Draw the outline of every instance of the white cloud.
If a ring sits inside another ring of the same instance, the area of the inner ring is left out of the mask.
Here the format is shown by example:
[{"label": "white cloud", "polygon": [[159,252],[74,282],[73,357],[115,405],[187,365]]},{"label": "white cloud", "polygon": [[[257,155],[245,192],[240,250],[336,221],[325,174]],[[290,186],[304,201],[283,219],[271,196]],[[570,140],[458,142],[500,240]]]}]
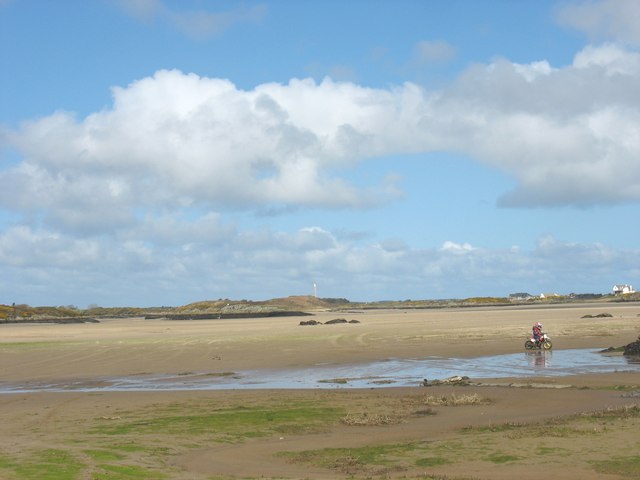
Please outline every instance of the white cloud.
[{"label": "white cloud", "polygon": [[24,124],[19,130],[6,133],[3,140],[23,154],[23,162],[1,171],[0,204],[14,211],[39,215],[45,223],[66,229],[89,232],[110,231],[133,226],[137,209],[152,210],[194,208],[270,209],[289,206],[341,208],[374,206],[398,197],[397,177],[388,176],[383,184],[358,188],[334,173],[378,156],[447,150],[464,153],[512,176],[518,182],[512,192],[505,192],[498,202],[508,206],[590,205],[640,201],[640,54],[611,44],[589,47],[578,53],[572,65],[553,69],[546,61],[524,65],[498,60],[489,65],[471,67],[449,88],[430,93],[411,83],[388,89],[367,88],[348,82],[292,80],[287,84],[264,83],[246,92],[228,81],[167,70],[113,90],[113,107],[79,120],[62,111]]},{"label": "white cloud", "polygon": [[576,69],[585,69],[592,68],[597,69],[607,76],[610,77],[619,75],[624,76],[637,77],[640,73],[640,56],[635,52],[627,51],[613,44],[605,44],[598,46],[588,46],[576,55],[573,64]]},{"label": "white cloud", "polygon": [[456,254],[462,254],[473,251],[475,249],[471,244],[467,243],[460,244],[450,241],[445,241],[440,249],[443,251],[450,252]]},{"label": "white cloud", "polygon": [[[37,304],[38,294],[49,295],[54,285],[59,299],[58,303],[99,303],[105,305],[182,304],[197,300],[224,297],[260,299],[281,296],[283,292],[309,294],[313,282],[319,282],[323,296],[339,296],[357,300],[413,298],[456,298],[479,295],[506,295],[514,291],[527,290],[535,293],[544,291],[604,293],[621,278],[632,278],[640,261],[640,250],[616,251],[600,244],[565,243],[550,237],[541,238],[534,250],[473,248],[468,242],[456,243],[448,242],[441,248],[416,249],[394,242],[361,244],[341,241],[321,228],[305,228],[293,233],[262,231],[216,231],[213,242],[207,242],[208,234],[190,241],[187,234],[180,242],[154,242],[153,238],[121,238],[107,237],[79,240],[69,235],[55,234],[26,227],[13,227],[0,234],[0,260],[5,274],[0,281],[0,287],[14,293],[18,302],[27,294]],[[188,221],[173,220],[177,228],[189,227]],[[195,224],[208,225],[210,219]]]},{"label": "white cloud", "polygon": [[597,0],[566,3],[556,9],[556,15],[560,23],[574,28],[583,32],[596,41],[605,40],[614,40],[640,46],[640,30],[638,26],[640,22],[640,3],[635,0]]},{"label": "white cloud", "polygon": [[94,262],[99,259],[99,245],[96,241],[75,238],[46,231],[35,231],[25,226],[15,226],[2,233],[0,237],[0,262],[6,265],[24,267],[35,267],[46,265],[56,268],[68,268],[80,263]]}]

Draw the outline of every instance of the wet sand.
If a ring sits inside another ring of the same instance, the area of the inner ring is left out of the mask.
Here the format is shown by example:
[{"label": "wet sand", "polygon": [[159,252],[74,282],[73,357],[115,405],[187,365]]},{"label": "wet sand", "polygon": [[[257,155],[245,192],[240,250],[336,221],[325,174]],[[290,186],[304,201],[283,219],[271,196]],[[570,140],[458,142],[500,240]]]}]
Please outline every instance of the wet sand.
[{"label": "wet sand", "polygon": [[[640,304],[587,304],[544,308],[474,308],[443,310],[316,312],[314,317],[181,321],[115,319],[96,324],[64,325],[0,325],[0,378],[6,382],[88,381],[106,376],[202,373],[215,376],[263,368],[302,368],[324,363],[345,364],[403,358],[438,356],[467,358],[521,352],[532,323],[542,320],[557,349],[617,347],[634,341],[640,332]],[[344,478],[354,477],[418,478],[426,472],[456,478],[538,478],[526,460],[478,464],[478,459],[419,468],[405,466],[399,471],[335,469],[288,461],[276,453],[316,449],[329,446],[347,448],[420,441],[440,442],[459,437],[462,426],[532,422],[640,402],[633,392],[640,387],[640,374],[621,372],[598,375],[582,375],[575,377],[483,380],[488,386],[474,388],[473,392],[491,399],[490,405],[440,408],[435,415],[405,418],[397,424],[350,427],[339,423],[327,425],[322,431],[299,435],[273,435],[229,444],[198,437],[196,445],[177,445],[162,458],[127,457],[138,468],[161,468],[171,478]],[[362,410],[388,409],[391,413],[402,405],[420,402],[427,393],[448,394],[462,391],[448,386],[339,390],[245,390],[239,391],[54,393],[0,394],[0,421],[3,426],[1,456],[20,460],[22,453],[62,444],[74,455],[84,455],[81,448],[68,445],[85,431],[80,426],[123,416],[121,412],[145,412],[167,406],[198,404],[249,405],[268,399],[275,404],[290,398],[339,406],[356,405]],[[572,462],[554,457],[548,460],[558,463],[555,478],[607,478],[589,467],[589,453],[601,439],[578,438],[572,445],[583,443],[580,451],[571,453]],[[347,324],[300,326],[298,322],[313,318],[323,323],[336,317],[360,322]],[[91,472],[100,472],[100,462],[82,457],[85,467],[78,478],[93,478]],[[613,452],[634,442],[621,434],[619,447],[611,439]],[[488,450],[500,450],[510,439],[499,437]],[[580,318],[606,312],[613,316],[605,318]],[[507,387],[511,384],[530,384],[538,388]],[[530,441],[542,445],[545,438]]]}]

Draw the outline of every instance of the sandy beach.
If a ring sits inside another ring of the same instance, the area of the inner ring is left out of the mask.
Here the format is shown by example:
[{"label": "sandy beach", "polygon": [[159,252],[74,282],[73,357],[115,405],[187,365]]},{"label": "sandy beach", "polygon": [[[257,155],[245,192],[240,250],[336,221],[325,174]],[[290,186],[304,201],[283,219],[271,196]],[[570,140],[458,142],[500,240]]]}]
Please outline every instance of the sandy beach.
[{"label": "sandy beach", "polygon": [[[517,379],[485,379],[468,386],[393,387],[357,389],[339,388],[128,392],[98,391],[7,393],[0,394],[2,437],[0,452],[0,478],[37,478],[40,471],[55,472],[51,478],[169,478],[184,479],[239,478],[443,478],[454,479],[537,478],[542,474],[556,479],[625,478],[639,470],[640,372],[622,370],[605,374]],[[232,375],[243,370],[309,367],[321,364],[350,364],[397,358],[423,358],[429,356],[468,358],[521,352],[532,323],[540,320],[554,341],[554,350],[618,347],[636,340],[640,332],[640,305],[606,303],[527,308],[521,307],[331,312],[315,312],[313,317],[180,321],[111,318],[96,324],[0,325],[0,380],[5,383],[86,381],[106,377],[164,374]],[[328,326],[323,323],[340,317],[355,322]],[[324,325],[300,326],[300,320],[316,319]],[[612,316],[588,319],[603,312]]]}]

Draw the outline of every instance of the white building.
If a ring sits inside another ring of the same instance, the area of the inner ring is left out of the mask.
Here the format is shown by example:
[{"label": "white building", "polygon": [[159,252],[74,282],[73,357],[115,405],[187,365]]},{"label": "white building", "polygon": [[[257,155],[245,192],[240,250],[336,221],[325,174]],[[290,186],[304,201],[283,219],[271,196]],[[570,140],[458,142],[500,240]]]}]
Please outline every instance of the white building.
[{"label": "white building", "polygon": [[541,293],[540,296],[541,299],[550,298],[560,297],[561,296],[557,293]]},{"label": "white building", "polygon": [[619,285],[614,285],[612,291],[614,295],[620,295],[625,294],[634,293],[635,291],[632,286],[633,285],[625,284],[617,284]]}]

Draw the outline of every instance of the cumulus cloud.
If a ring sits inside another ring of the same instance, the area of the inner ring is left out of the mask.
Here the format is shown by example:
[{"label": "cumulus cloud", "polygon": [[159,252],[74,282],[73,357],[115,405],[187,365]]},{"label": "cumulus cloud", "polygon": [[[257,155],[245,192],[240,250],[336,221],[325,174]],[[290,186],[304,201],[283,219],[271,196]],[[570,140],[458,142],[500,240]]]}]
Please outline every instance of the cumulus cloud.
[{"label": "cumulus cloud", "polygon": [[634,45],[640,45],[640,31],[638,27],[640,23],[640,3],[635,0],[598,0],[594,1],[566,3],[557,8],[556,13],[557,18],[560,23],[574,28],[583,32],[596,41],[613,39],[617,41]]},{"label": "cumulus cloud", "polygon": [[127,228],[136,221],[136,209],[256,209],[293,207],[358,208],[375,206],[401,196],[396,177],[389,175],[383,184],[357,187],[334,172],[355,167],[370,158],[409,153],[443,151],[462,152],[515,178],[517,186],[497,199],[501,205],[515,207],[610,204],[640,201],[640,54],[614,44],[583,48],[568,67],[553,67],[544,61],[518,65],[501,58],[490,64],[471,67],[446,89],[430,92],[410,83],[386,89],[369,88],[346,81],[295,79],[286,84],[267,83],[243,91],[229,81],[165,70],[124,87],[113,87],[113,107],[79,119],[63,111],[23,124],[17,131],[5,132],[4,139],[24,156],[21,162],[0,172],[4,188],[0,194],[0,205],[16,211],[38,213],[46,223],[69,229],[93,231]]},{"label": "cumulus cloud", "polygon": [[[270,204],[336,207],[355,207],[375,204],[389,195],[395,195],[394,185],[388,182],[367,192],[357,190],[343,179],[328,175],[331,168],[355,162],[372,151],[370,135],[362,125],[369,111],[381,110],[376,92],[350,84],[339,84],[328,80],[319,85],[309,80],[294,80],[288,85],[264,84],[251,91],[242,91],[226,80],[204,78],[175,71],[160,71],[155,76],[137,81],[125,88],[114,88],[114,105],[112,109],[95,113],[80,121],[64,111],[24,124],[20,131],[7,134],[8,141],[24,154],[24,162],[0,174],[10,187],[0,192],[0,204],[26,211],[45,211],[45,220],[70,228],[83,222],[88,226],[95,221],[110,230],[120,224],[128,226],[135,208],[181,208],[203,206],[211,208],[255,208]],[[392,102],[392,94],[381,92]]]}]

